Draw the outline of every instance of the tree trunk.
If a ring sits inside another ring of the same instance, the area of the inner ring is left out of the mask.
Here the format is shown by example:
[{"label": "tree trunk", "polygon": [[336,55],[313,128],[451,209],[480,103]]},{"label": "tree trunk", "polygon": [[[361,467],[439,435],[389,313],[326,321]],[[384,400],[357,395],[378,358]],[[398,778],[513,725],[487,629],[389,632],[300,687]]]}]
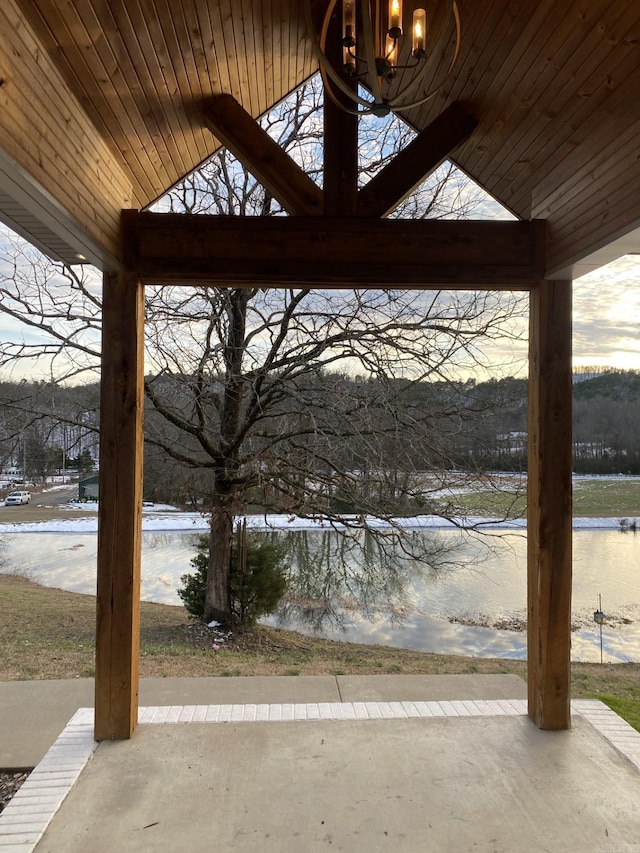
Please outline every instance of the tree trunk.
[{"label": "tree trunk", "polygon": [[225,625],[231,625],[232,617],[229,586],[233,529],[233,515],[223,506],[213,507],[210,525],[209,564],[206,588],[205,605],[203,618],[206,623],[215,620]]}]

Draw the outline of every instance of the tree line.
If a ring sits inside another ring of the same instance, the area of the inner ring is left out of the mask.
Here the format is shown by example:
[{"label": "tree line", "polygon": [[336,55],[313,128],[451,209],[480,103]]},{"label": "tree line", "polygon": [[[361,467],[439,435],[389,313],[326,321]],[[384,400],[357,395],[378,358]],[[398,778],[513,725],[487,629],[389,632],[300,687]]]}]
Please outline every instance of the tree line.
[{"label": "tree line", "polygon": [[[429,482],[439,489],[442,481],[426,478],[428,472],[526,471],[527,380],[513,377],[467,382],[364,378],[339,372],[321,371],[294,378],[279,377],[281,398],[270,412],[260,411],[260,430],[248,437],[237,463],[237,476],[246,482],[244,505],[257,511],[314,512],[322,508],[339,513],[385,512],[400,515],[430,511]],[[0,471],[21,471],[29,482],[41,482],[64,469],[89,474],[99,459],[99,385],[0,381]],[[198,406],[203,414],[210,396],[212,407],[224,389],[224,376],[212,377],[196,401],[193,397],[194,377],[157,375],[147,377],[144,499],[195,509],[202,507],[211,488],[212,461],[188,422]],[[640,372],[600,369],[574,383],[574,471],[583,474],[640,474]],[[210,425],[210,441],[217,426]]]}]

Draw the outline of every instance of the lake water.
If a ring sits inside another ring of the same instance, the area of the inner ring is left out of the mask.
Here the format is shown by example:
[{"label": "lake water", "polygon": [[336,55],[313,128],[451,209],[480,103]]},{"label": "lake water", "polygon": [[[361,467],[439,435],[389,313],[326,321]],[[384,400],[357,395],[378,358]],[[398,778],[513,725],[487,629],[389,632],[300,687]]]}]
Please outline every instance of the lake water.
[{"label": "lake water", "polygon": [[[491,534],[472,540],[451,529],[415,534],[414,543],[441,552],[434,560],[436,568],[425,568],[409,557],[396,555],[391,570],[379,571],[383,558],[372,543],[365,543],[364,555],[346,554],[334,532],[286,532],[294,564],[299,563],[289,599],[270,623],[336,639],[383,644],[438,653],[526,658],[526,632],[502,628],[505,623],[517,628],[526,618],[526,535],[522,532]],[[610,619],[603,629],[604,660],[614,661],[640,661],[640,534],[610,530],[574,530],[574,568],[572,657],[576,660],[600,661],[600,633],[592,618],[601,594],[603,610]],[[95,533],[23,533],[3,535],[3,571],[17,571],[44,585],[95,594],[96,538]],[[192,533],[143,533],[142,599],[179,605],[176,591],[182,574],[189,571],[196,538]]]}]

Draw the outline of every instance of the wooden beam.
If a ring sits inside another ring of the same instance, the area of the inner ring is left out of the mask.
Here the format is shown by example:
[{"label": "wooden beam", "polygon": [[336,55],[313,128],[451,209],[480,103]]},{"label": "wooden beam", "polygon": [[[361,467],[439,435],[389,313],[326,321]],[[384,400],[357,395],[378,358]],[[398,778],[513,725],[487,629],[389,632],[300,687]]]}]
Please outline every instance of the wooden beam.
[{"label": "wooden beam", "polygon": [[207,101],[203,111],[204,123],[213,134],[221,141],[282,205],[289,214],[310,216],[321,215],[323,211],[322,191],[257,122],[229,93],[212,97]]},{"label": "wooden beam", "polygon": [[[357,106],[346,94],[334,86],[329,93],[325,84],[323,113],[324,131],[323,186],[324,216],[353,216],[357,214],[358,194],[358,116],[345,111],[342,106],[353,111]],[[328,60],[337,68],[341,67],[343,61],[342,30],[342,10],[336,7],[330,24],[326,47]]]},{"label": "wooden beam", "polygon": [[485,286],[491,289],[526,289],[540,280],[544,263],[544,222],[507,221],[369,220],[354,218],[217,217],[205,215],[160,214],[123,211],[124,249],[128,268],[137,270],[147,283],[204,281],[224,286],[381,287],[417,287],[428,286],[467,287]]},{"label": "wooden beam", "polygon": [[405,148],[365,185],[360,189],[358,197],[358,216],[379,218],[387,215],[394,209],[432,172],[443,162],[454,149],[469,137],[477,125],[477,121],[459,102],[453,102],[433,121]]},{"label": "wooden beam", "polygon": [[542,281],[531,293],[530,320],[529,434],[528,461],[528,686],[529,716],[541,729],[565,729],[570,727],[570,670],[572,555],[572,463],[571,281]]},{"label": "wooden beam", "polygon": [[357,214],[358,200],[358,117],[345,112],[325,94],[324,115],[324,156],[323,169],[324,215],[329,216],[353,216]]},{"label": "wooden beam", "polygon": [[143,366],[144,288],[137,277],[129,273],[104,275],[103,298],[102,364],[100,424],[100,486],[99,505],[95,700],[95,740],[130,738],[137,721],[138,689],[140,569],[142,489],[143,423]]}]

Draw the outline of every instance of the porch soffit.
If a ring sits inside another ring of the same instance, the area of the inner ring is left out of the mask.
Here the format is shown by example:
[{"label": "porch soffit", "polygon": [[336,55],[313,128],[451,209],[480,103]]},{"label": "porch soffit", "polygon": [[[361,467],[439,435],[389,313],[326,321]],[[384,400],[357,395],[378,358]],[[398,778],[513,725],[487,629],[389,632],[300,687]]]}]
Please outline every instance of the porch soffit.
[{"label": "porch soffit", "polygon": [[[101,249],[92,260],[104,266],[121,254],[113,227],[122,207],[145,207],[205,160],[220,144],[203,122],[203,106],[213,94],[230,93],[254,118],[266,112],[316,70],[299,0],[255,0],[232,4],[219,0],[122,0],[108,4],[95,0],[4,0],[0,48],[3,96],[13,105],[9,128],[0,139],[0,145],[64,212]],[[549,268],[559,275],[575,274],[621,250],[640,252],[640,164],[637,154],[640,120],[637,84],[640,74],[640,5],[620,0],[534,4],[489,0],[485,3],[462,2],[462,46],[455,72],[435,98],[406,115],[410,123],[420,131],[457,100],[479,120],[475,131],[454,151],[457,164],[519,217],[547,219]],[[53,72],[70,120],[84,129],[83,150],[106,167],[111,177],[103,183],[86,169],[75,175],[79,198],[71,199],[56,171],[59,160],[77,161],[77,135],[56,138],[57,152],[44,170],[35,150],[8,143],[60,124],[60,102],[44,97],[28,111],[13,89],[26,86],[23,59],[29,64],[30,84],[35,91],[40,73],[44,91]]]}]

